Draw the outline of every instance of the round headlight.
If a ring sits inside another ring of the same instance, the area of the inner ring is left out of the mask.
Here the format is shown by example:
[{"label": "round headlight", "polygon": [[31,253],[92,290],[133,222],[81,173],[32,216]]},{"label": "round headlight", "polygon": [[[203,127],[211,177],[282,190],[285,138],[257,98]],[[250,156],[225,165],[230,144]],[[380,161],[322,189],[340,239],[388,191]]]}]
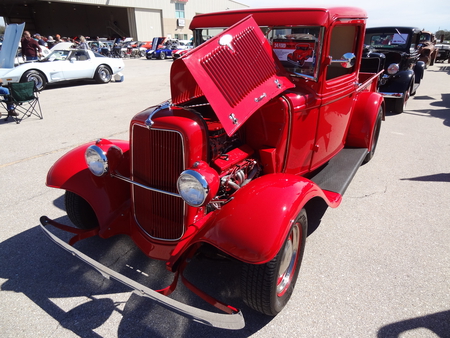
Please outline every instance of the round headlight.
[{"label": "round headlight", "polygon": [[89,169],[93,174],[97,176],[101,176],[105,174],[108,170],[108,161],[106,156],[101,148],[95,145],[91,145],[86,149],[85,153],[85,157],[86,163]]},{"label": "round headlight", "polygon": [[387,69],[388,74],[392,75],[397,73],[399,70],[399,65],[394,63],[392,65],[391,63]]},{"label": "round headlight", "polygon": [[202,205],[207,197],[209,192],[209,188],[208,184],[206,180],[199,172],[192,170],[184,170],[179,177],[177,183],[178,192],[188,205],[195,207],[198,207]]}]

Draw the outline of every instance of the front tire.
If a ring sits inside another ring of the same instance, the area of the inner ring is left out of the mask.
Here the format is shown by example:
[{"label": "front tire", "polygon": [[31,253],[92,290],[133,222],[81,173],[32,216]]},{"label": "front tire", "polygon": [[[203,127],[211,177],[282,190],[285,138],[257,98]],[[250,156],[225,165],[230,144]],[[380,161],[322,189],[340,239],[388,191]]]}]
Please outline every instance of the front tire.
[{"label": "front tire", "polygon": [[105,66],[106,65],[100,65],[95,72],[94,78],[97,83],[107,83],[111,81],[112,77],[112,72],[109,67]]},{"label": "front tire", "polygon": [[78,195],[69,191],[65,191],[65,205],[67,214],[69,218],[76,227],[80,229],[92,229],[98,227],[99,225],[96,215],[94,211],[87,201]]},{"label": "front tire", "polygon": [[40,91],[46,88],[47,82],[46,78],[44,74],[38,71],[34,70],[29,70],[22,75],[20,82],[27,82],[31,81],[35,82],[36,90]]},{"label": "front tire", "polygon": [[292,294],[298,275],[304,251],[307,233],[307,217],[305,209],[302,209],[294,221],[284,244],[276,256],[271,261],[264,264],[244,264],[243,267],[241,284],[243,300],[247,305],[257,311],[270,316],[275,316],[282,310],[289,300]]}]

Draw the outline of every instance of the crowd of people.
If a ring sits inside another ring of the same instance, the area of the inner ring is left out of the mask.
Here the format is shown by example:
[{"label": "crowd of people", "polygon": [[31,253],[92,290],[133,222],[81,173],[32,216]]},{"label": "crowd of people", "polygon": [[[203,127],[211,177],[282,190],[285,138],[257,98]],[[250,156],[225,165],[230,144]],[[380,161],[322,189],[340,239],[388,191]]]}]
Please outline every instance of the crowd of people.
[{"label": "crowd of people", "polygon": [[[23,57],[25,61],[33,61],[38,60],[42,53],[41,46],[50,49],[57,44],[63,42],[70,42],[78,44],[78,48],[89,49],[85,36],[80,36],[73,38],[65,37],[61,38],[60,34],[56,34],[54,39],[52,35],[47,37],[42,36],[38,33],[34,33],[33,37],[29,31],[24,31],[21,41],[22,58]],[[6,103],[8,116],[15,116],[19,115],[15,111],[14,105],[9,97],[10,93],[8,88],[2,86],[2,81],[0,78],[0,96],[2,96],[5,103]],[[0,117],[3,115],[0,111]]]},{"label": "crowd of people", "polygon": [[89,49],[86,38],[81,35],[73,38],[67,37],[62,37],[58,34],[56,34],[54,39],[52,35],[47,37],[43,36],[36,32],[32,37],[29,31],[24,31],[21,41],[22,55],[26,61],[33,61],[38,59],[41,55],[41,50],[40,45],[49,49],[53,48],[57,44],[63,42],[71,42],[78,45],[78,48]]}]

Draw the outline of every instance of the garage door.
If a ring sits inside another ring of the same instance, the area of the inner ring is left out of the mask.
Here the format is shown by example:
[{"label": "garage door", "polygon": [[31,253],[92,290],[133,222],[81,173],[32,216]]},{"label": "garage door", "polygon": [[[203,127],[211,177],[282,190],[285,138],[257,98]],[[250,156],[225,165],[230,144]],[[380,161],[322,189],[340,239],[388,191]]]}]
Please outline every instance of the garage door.
[{"label": "garage door", "polygon": [[161,12],[157,10],[145,9],[140,8],[136,8],[135,11],[136,26],[137,34],[137,39],[141,41],[151,41],[155,37],[162,36]]}]

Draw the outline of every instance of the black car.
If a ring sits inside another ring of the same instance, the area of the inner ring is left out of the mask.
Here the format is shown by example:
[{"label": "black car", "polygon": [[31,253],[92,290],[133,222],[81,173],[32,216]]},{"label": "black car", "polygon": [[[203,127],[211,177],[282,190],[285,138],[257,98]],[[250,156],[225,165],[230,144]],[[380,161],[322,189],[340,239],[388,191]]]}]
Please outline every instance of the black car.
[{"label": "black car", "polygon": [[450,64],[450,45],[446,44],[437,44],[436,47],[438,50],[436,61],[437,62],[441,61],[442,62],[448,61]]},{"label": "black car", "polygon": [[421,32],[418,28],[412,27],[378,27],[366,29],[365,44],[365,50],[362,61],[362,71],[367,72],[373,72],[385,69],[379,81],[379,92],[384,96],[386,104],[386,111],[397,113],[402,113],[405,105],[410,96],[415,95],[416,91],[419,86],[424,74],[425,63],[419,60],[420,36]]}]

